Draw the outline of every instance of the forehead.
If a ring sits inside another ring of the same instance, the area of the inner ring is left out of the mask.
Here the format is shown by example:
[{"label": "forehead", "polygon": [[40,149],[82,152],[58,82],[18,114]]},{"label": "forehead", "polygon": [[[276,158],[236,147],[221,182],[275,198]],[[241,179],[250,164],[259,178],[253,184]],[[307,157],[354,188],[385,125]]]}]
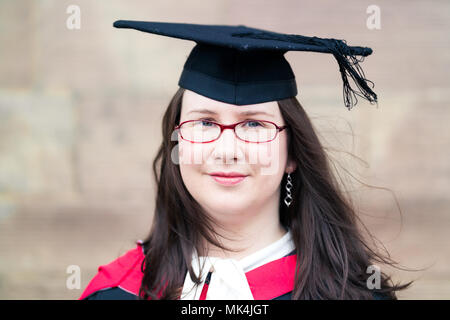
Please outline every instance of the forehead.
[{"label": "forehead", "polygon": [[237,115],[259,115],[257,114],[276,117],[280,115],[278,104],[276,101],[267,102],[258,104],[246,105],[242,105],[238,106],[211,99],[189,90],[185,90],[182,102],[182,109],[181,111],[182,115],[199,114],[208,114],[217,115],[233,113]]}]

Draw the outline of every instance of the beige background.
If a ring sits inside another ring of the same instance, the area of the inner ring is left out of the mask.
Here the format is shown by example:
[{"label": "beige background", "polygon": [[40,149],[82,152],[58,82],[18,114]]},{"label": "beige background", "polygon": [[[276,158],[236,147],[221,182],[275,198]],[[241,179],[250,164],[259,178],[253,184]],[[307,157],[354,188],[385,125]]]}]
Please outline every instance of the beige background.
[{"label": "beige background", "polygon": [[[399,281],[416,280],[412,288],[398,295],[404,299],[450,299],[449,209],[450,199],[449,63],[450,5],[448,1],[315,1],[175,1],[1,0],[0,9],[0,299],[75,299],[101,266],[134,247],[135,240],[144,238],[149,230],[154,206],[154,190],[150,167],[160,140],[161,116],[176,88],[182,66],[194,43],[128,30],[113,29],[112,22],[119,19],[216,24],[239,24],[286,33],[346,39],[348,44],[372,47],[375,53],[362,64],[367,77],[375,83],[375,91],[379,97],[378,108],[362,100],[350,113],[343,105],[341,80],[334,57],[325,54],[290,52],[285,54],[296,74],[299,91],[298,98],[314,121],[325,144],[340,151],[329,151],[354,177],[343,175],[370,231],[381,240],[394,258],[407,268],[428,268],[418,272],[395,271],[394,278]],[[68,30],[66,8],[73,3],[81,8],[81,30]],[[381,30],[370,30],[366,25],[368,5],[378,5],[381,11]],[[68,290],[66,285],[68,265],[78,265],[81,270],[81,289]],[[367,188],[356,180],[382,188]]]}]

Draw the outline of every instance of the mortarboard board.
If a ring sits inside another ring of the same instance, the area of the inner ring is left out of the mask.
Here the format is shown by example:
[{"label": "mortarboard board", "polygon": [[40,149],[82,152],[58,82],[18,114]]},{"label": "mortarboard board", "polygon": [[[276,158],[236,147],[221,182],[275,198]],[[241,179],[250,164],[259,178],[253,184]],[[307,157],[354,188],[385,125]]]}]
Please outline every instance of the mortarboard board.
[{"label": "mortarboard board", "polygon": [[[178,83],[179,86],[215,100],[237,105],[253,104],[279,100],[296,96],[297,88],[294,74],[284,54],[289,51],[306,51],[332,54],[337,61],[343,82],[344,103],[349,110],[358,102],[356,96],[363,97],[372,103],[377,101],[377,96],[366,83],[374,84],[369,80],[365,79],[364,72],[358,63],[373,52],[371,48],[347,45],[345,40],[304,36],[278,33],[244,26],[214,25],[118,20],[112,25],[117,28],[128,28],[150,33],[181,39],[195,41],[196,45],[192,50],[186,61]],[[358,88],[358,92],[352,88],[348,80],[349,75]],[[361,56],[360,60],[355,56]]]}]

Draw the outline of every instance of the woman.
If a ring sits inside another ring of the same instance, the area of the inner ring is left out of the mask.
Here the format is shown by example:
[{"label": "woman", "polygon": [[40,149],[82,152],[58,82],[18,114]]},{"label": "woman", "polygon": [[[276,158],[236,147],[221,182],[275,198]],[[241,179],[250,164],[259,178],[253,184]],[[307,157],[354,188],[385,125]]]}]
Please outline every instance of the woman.
[{"label": "woman", "polygon": [[[325,152],[306,113],[296,98],[297,90],[293,73],[283,54],[290,50],[332,53],[338,62],[344,83],[345,103],[350,109],[355,103],[355,94],[376,102],[376,95],[367,85],[355,55],[367,56],[372,52],[369,48],[350,47],[340,40],[286,35],[246,27],[210,26],[129,21],[117,21],[114,26],[196,41],[196,45],[187,60],[179,82],[180,88],[171,100],[163,119],[163,140],[153,164],[153,168],[158,188],[154,221],[148,238],[119,259],[99,268],[99,272],[80,298],[97,299],[272,299],[396,299],[395,292],[410,285],[394,285],[386,274],[380,272],[377,286],[370,285],[367,268],[377,262],[393,265],[393,261],[370,249],[359,229],[357,214],[343,194],[332,172]],[[356,92],[348,85],[347,76],[351,76],[361,91]]]}]

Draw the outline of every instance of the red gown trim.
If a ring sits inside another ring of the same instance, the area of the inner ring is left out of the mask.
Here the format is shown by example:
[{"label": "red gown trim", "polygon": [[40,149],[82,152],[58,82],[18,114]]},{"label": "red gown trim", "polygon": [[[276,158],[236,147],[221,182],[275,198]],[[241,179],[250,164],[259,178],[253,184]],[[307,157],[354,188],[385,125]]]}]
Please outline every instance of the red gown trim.
[{"label": "red gown trim", "polygon": [[[100,266],[96,275],[92,279],[79,298],[81,300],[87,297],[97,291],[117,287],[138,296],[143,274],[141,271],[141,265],[144,259],[144,254],[142,244],[138,243],[135,249],[130,250],[120,257],[108,264]],[[292,291],[294,287],[294,281],[297,257],[293,254],[273,261],[247,272],[246,275],[251,291],[255,300],[271,300]]]}]

